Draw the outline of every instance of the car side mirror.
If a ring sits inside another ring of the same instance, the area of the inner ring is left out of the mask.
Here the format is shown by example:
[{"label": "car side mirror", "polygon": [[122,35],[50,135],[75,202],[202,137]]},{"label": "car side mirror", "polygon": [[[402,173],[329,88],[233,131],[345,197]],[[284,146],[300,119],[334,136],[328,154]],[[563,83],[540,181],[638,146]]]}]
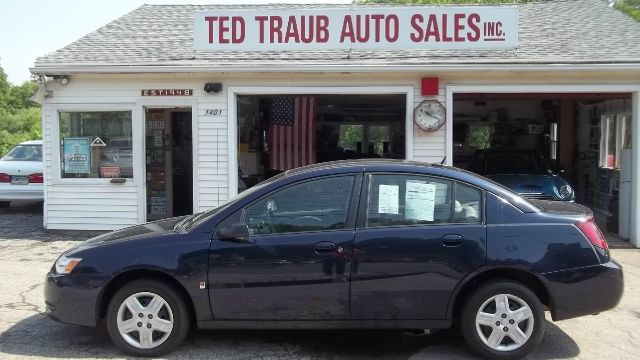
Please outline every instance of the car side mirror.
[{"label": "car side mirror", "polygon": [[216,233],[216,237],[220,240],[224,241],[241,242],[252,243],[250,236],[249,230],[247,224],[243,223],[235,223],[231,225],[231,226],[219,229]]}]

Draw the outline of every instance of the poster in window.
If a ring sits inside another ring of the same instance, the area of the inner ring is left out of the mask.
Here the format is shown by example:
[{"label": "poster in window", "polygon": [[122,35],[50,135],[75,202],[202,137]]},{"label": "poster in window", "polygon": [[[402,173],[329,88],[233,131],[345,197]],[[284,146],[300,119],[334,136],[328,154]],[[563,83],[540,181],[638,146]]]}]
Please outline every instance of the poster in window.
[{"label": "poster in window", "polygon": [[68,137],[63,139],[64,165],[64,172],[74,174],[85,174],[90,173],[90,137]]},{"label": "poster in window", "polygon": [[435,184],[429,184],[422,182],[407,182],[406,186],[405,201],[405,219],[424,221],[434,221],[436,186]]},{"label": "poster in window", "polygon": [[378,214],[399,214],[399,186],[395,185],[387,185],[381,184],[379,187],[378,210]]}]

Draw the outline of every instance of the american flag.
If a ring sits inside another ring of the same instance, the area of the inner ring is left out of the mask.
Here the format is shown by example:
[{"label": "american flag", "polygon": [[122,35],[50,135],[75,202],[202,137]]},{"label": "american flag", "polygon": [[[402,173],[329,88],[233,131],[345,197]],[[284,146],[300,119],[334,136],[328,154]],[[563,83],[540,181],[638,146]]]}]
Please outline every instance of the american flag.
[{"label": "american flag", "polygon": [[297,167],[316,163],[316,98],[309,96],[299,97],[277,97],[272,100],[270,133],[269,131],[269,144],[271,169],[284,171]]}]

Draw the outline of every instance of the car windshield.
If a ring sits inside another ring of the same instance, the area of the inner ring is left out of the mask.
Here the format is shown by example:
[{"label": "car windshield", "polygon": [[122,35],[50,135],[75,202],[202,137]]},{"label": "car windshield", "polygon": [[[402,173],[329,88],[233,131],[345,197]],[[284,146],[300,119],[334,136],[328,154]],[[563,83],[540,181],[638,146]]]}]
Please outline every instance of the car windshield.
[{"label": "car windshield", "polygon": [[4,156],[0,160],[5,161],[35,161],[42,162],[42,145],[17,145]]},{"label": "car windshield", "polygon": [[488,153],[485,158],[484,167],[481,172],[483,174],[549,174],[551,171],[548,165],[542,156],[534,153],[519,152],[514,152],[510,153]]}]

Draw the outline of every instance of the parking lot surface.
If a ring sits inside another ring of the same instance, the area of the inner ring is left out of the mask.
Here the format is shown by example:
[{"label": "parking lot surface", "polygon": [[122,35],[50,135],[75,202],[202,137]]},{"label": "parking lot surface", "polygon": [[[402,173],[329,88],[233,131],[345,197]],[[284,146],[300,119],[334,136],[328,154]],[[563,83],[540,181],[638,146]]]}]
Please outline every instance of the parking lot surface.
[{"label": "parking lot surface", "polygon": [[[2,289],[0,293],[0,359],[33,358],[85,358],[100,359],[127,358],[111,344],[105,330],[65,325],[52,321],[44,314],[43,285],[44,276],[60,253],[76,243],[97,234],[89,232],[46,231],[42,227],[42,211],[38,204],[17,204],[8,209],[0,209],[0,269]],[[425,335],[399,331],[192,331],[182,346],[166,357],[172,359],[357,359],[375,358],[396,359],[475,359],[474,355],[467,349],[462,338],[453,331],[435,331]],[[554,323],[549,320],[546,324],[546,333],[540,348],[528,358],[533,359],[638,359],[640,352],[640,250],[631,248],[624,243],[611,242],[613,257],[623,265],[625,272],[625,294],[617,309],[596,315]]]}]

